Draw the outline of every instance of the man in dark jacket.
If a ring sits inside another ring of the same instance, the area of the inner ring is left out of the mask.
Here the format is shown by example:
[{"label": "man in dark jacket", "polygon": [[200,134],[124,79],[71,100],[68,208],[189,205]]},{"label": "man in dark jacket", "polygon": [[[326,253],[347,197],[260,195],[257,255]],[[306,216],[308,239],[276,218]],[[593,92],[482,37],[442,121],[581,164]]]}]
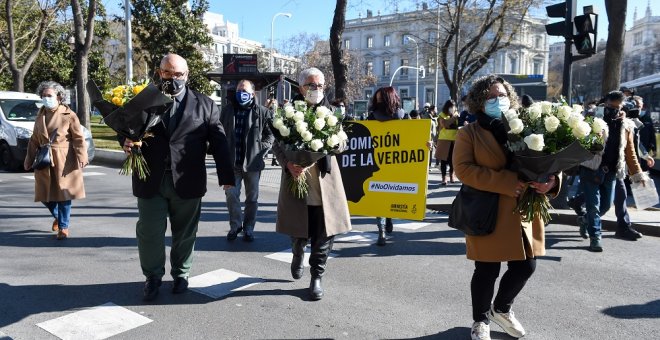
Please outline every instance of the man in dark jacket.
[{"label": "man in dark jacket", "polygon": [[[220,185],[234,185],[234,178],[225,133],[219,119],[220,115],[217,107],[209,97],[187,87],[188,70],[187,61],[177,54],[168,54],[161,61],[159,75],[162,80],[161,89],[175,100],[162,113],[162,121],[150,130],[153,136],[146,139],[141,148],[150,172],[145,181],[133,173],[133,193],[137,198],[139,217],[136,227],[140,263],[146,279],[143,300],[148,301],[156,299],[165,271],[165,237],[168,216],[171,224],[172,244],[170,255],[171,274],[174,279],[172,291],[176,295],[186,291],[201,210],[201,199],[206,192],[206,162],[207,142],[214,157]],[[125,151],[129,153],[134,142],[125,138],[123,145]]]},{"label": "man in dark jacket", "polygon": [[[230,220],[230,230],[226,236],[229,241],[235,240],[242,228],[244,241],[250,242],[254,240],[253,232],[256,221],[258,204],[259,182],[261,171],[265,168],[264,157],[273,145],[274,137],[268,123],[271,115],[267,108],[256,103],[254,94],[255,90],[254,85],[251,81],[244,79],[238,82],[234,100],[224,107],[220,116],[221,123],[228,132],[227,137],[230,152],[229,159],[233,167],[235,182],[233,187],[225,186],[225,191]],[[242,181],[246,191],[245,208],[242,217],[240,198]]]}]

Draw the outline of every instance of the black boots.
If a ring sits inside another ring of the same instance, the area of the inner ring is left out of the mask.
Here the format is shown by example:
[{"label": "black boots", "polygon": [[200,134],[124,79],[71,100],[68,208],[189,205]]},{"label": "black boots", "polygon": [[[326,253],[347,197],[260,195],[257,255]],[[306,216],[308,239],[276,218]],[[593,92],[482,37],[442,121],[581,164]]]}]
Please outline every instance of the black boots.
[{"label": "black boots", "polygon": [[312,245],[310,257],[310,270],[312,278],[311,279],[309,290],[310,299],[315,301],[320,300],[323,296],[323,289],[321,283],[323,274],[325,272],[327,260],[332,249],[334,237],[318,237],[312,240]]},{"label": "black boots", "polygon": [[385,246],[386,244],[386,231],[384,227],[383,226],[379,226],[378,235],[377,245],[380,246]]},{"label": "black boots", "polygon": [[294,279],[298,280],[303,276],[304,268],[304,249],[307,243],[307,239],[299,238],[292,238],[292,248],[293,258],[291,264],[291,274]]}]

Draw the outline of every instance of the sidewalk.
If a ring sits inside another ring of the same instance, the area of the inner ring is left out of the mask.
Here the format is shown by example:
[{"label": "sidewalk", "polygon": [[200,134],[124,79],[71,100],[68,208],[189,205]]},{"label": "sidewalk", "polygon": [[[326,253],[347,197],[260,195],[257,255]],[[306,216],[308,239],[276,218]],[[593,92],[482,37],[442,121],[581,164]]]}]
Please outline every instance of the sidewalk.
[{"label": "sidewalk", "polygon": [[[440,186],[441,178],[440,170],[432,169],[429,173],[429,189],[427,197],[427,210],[444,213],[447,213],[456,194],[460,188],[460,183],[450,183],[446,186]],[[639,211],[631,204],[633,199],[629,198],[628,205],[628,209],[634,228],[646,235],[660,237],[660,209],[658,205],[652,208],[643,211]],[[125,158],[124,153],[120,151],[97,149],[95,156],[94,163],[102,164],[113,167],[119,167]],[[261,185],[272,187],[279,187],[279,183],[281,174],[279,166],[270,166],[270,160],[266,160],[267,165],[261,176]],[[576,225],[576,231],[577,229],[575,213],[569,209],[555,209],[552,214],[552,221],[549,223],[556,223],[570,225]],[[603,229],[614,231],[616,228],[616,219],[613,207],[602,218]]]}]

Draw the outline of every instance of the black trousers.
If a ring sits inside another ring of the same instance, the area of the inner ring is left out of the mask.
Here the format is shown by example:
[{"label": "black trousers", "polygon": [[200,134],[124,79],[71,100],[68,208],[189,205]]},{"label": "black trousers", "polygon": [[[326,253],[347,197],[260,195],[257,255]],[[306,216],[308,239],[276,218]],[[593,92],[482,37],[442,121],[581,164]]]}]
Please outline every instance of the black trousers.
[{"label": "black trousers", "polygon": [[[483,321],[488,323],[487,313],[490,309],[491,303],[494,293],[495,282],[499,275],[501,264],[500,262],[485,262],[475,261],[475,269],[471,283],[471,289],[473,318],[475,322]],[[502,277],[497,294],[493,303],[494,309],[499,312],[508,313],[515,299],[535,270],[536,266],[536,258],[530,258],[520,261],[511,261],[507,262],[508,268]]]},{"label": "black trousers", "polygon": [[447,166],[449,169],[449,174],[452,175],[453,173],[453,165],[452,158],[453,156],[454,142],[451,142],[451,143],[447,160],[441,160],[440,167],[441,173],[444,179],[445,175],[446,177],[447,171]]},{"label": "black trousers", "polygon": [[[322,277],[325,271],[328,257],[332,249],[334,238],[334,236],[327,236],[325,228],[324,213],[322,206],[307,206],[308,210],[308,230],[309,240],[311,244],[311,249],[309,262],[310,266],[310,272],[312,277]],[[301,253],[308,240],[307,239],[293,238],[293,247],[299,247]],[[295,256],[296,249],[294,249],[294,254]]]}]

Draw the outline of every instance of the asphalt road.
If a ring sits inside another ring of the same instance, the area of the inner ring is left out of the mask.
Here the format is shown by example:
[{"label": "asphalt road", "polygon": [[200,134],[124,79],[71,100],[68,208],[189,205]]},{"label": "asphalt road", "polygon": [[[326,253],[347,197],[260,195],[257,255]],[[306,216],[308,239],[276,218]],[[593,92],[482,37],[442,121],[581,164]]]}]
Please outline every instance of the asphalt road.
[{"label": "asphalt road", "polygon": [[[397,221],[390,245],[381,248],[374,245],[376,227],[373,218],[354,217],[354,232],[337,240],[324,282],[326,295],[320,302],[307,301],[308,271],[300,281],[291,280],[288,263],[270,258],[289,248],[288,237],[274,233],[279,170],[264,171],[255,243],[229,242],[224,238],[229,228],[224,196],[213,175],[209,176],[209,192],[205,198],[190,283],[198,288],[180,296],[170,294],[171,278],[166,276],[157,301],[146,304],[141,301],[143,279],[138,262],[134,228],[137,217],[136,200],[131,194],[129,178],[118,175],[116,168],[92,167],[85,169],[86,199],[73,202],[70,240],[56,241],[50,229],[52,219],[41,204],[33,202],[33,181],[30,173],[0,173],[0,340],[5,336],[12,339],[103,338],[114,334],[113,339],[383,339],[469,339],[471,316],[469,287],[473,264],[465,258],[463,235],[447,227],[445,215],[429,214],[423,224]],[[550,225],[547,229],[547,256],[539,259],[537,271],[514,304],[514,310],[529,334],[524,339],[658,339],[660,320],[660,238],[646,237],[635,243],[614,239],[611,232],[605,233],[603,254],[587,252],[588,242],[581,239],[574,226]],[[493,324],[493,339],[510,339]]]}]

